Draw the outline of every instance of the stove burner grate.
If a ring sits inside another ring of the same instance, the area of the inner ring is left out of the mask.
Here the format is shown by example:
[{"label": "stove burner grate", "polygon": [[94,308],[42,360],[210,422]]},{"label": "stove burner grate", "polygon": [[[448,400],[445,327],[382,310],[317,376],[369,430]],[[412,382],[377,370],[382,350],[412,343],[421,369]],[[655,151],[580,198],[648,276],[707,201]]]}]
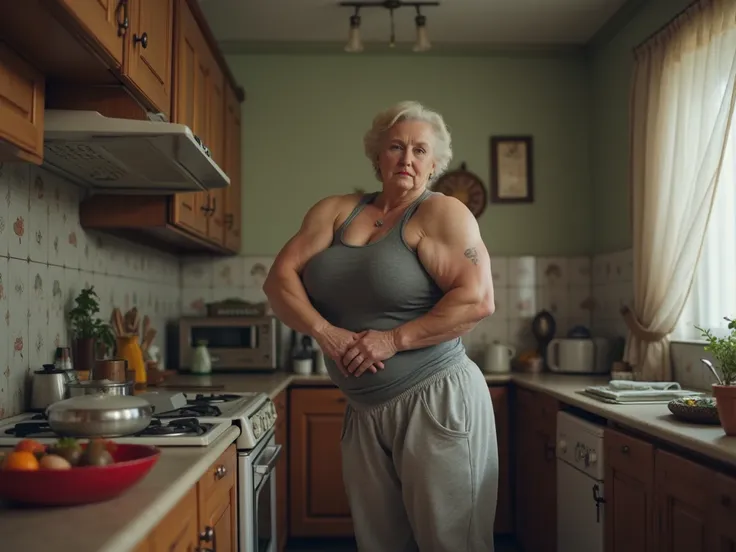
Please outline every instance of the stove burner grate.
[{"label": "stove burner grate", "polygon": [[210,394],[212,395],[197,394],[194,399],[189,399],[188,402],[190,404],[207,403],[225,403],[240,399],[241,397],[237,395],[227,394]]},{"label": "stove burner grate", "polygon": [[[19,438],[23,438],[44,433],[50,432],[52,431],[48,422],[41,421],[39,422],[20,422],[5,431],[6,435],[11,435]],[[45,419],[34,416],[32,419],[38,420],[39,419]]]},{"label": "stove burner grate", "polygon": [[165,419],[189,417],[198,417],[202,416],[213,417],[217,417],[221,416],[221,411],[217,406],[206,403],[195,403],[191,402],[188,406],[167,412],[164,412],[155,416],[159,419]]},{"label": "stove burner grate", "polygon": [[199,436],[203,434],[207,431],[207,426],[200,424],[196,418],[183,418],[179,419],[174,419],[165,425],[161,423],[160,419],[153,419],[148,427],[135,435],[139,436],[163,436],[167,437],[180,436],[190,436],[192,435]]}]

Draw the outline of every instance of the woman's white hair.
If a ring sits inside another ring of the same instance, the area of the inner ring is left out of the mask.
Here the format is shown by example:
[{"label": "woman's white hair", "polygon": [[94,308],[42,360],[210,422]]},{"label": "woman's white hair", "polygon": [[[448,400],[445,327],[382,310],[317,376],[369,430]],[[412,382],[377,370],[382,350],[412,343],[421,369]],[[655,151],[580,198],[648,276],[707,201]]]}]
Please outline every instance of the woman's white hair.
[{"label": "woman's white hair", "polygon": [[409,120],[422,121],[427,123],[431,126],[434,136],[433,152],[435,163],[435,169],[430,179],[430,183],[436,180],[447,168],[452,158],[451,136],[443,119],[440,114],[427,108],[415,101],[403,101],[378,114],[373,120],[372,126],[364,136],[364,145],[365,153],[373,165],[376,178],[380,181],[382,180],[378,160],[383,138],[386,132],[394,125],[402,121]]}]

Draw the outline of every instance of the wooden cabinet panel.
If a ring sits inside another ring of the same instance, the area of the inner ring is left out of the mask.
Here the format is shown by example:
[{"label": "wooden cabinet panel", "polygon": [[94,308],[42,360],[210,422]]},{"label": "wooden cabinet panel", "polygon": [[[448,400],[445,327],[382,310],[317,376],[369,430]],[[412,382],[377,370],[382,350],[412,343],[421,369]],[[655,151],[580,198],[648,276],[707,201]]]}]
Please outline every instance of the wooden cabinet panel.
[{"label": "wooden cabinet panel", "polygon": [[[173,121],[187,125],[206,145],[208,141],[208,107],[207,103],[210,73],[210,56],[202,33],[185,0],[179,0],[176,5],[175,16],[175,52],[173,108]],[[208,196],[206,192],[176,194],[173,203],[173,222],[203,236],[207,235]]]},{"label": "wooden cabinet panel", "polygon": [[131,24],[126,37],[125,75],[131,83],[141,91],[158,110],[169,116],[171,109],[171,80],[173,53],[173,31],[174,19],[173,0],[158,0],[154,2],[143,0],[130,0],[130,18]]},{"label": "wooden cabinet panel", "polygon": [[606,469],[605,474],[605,493],[606,501],[605,514],[606,548],[607,552],[650,552],[655,549],[655,540],[653,531],[654,499],[654,483],[653,479],[654,457],[654,449],[651,444],[607,428],[604,433],[604,445]]},{"label": "wooden cabinet panel", "polygon": [[220,552],[237,552],[238,548],[237,535],[237,480],[236,471],[237,455],[235,446],[231,445],[211,467],[198,483],[199,531],[199,540],[204,549],[214,549]]},{"label": "wooden cabinet panel", "polygon": [[45,82],[44,77],[0,40],[0,144],[0,160],[23,160],[41,164],[43,156],[43,137],[44,127],[43,123]]},{"label": "wooden cabinet panel", "polygon": [[349,536],[353,534],[352,522],[342,477],[340,438],[346,401],[338,389],[295,389],[291,391],[290,412],[290,535],[298,537],[321,536]]},{"label": "wooden cabinet panel", "polygon": [[668,452],[657,450],[655,456],[655,492],[657,508],[656,515],[656,528],[658,536],[658,551],[663,552],[704,552],[708,551],[707,534],[707,510],[710,470],[705,467]]},{"label": "wooden cabinet panel", "polygon": [[[209,108],[208,118],[207,143],[213,159],[221,168],[225,167],[225,104],[224,89],[225,83],[223,74],[212,57],[211,59],[207,93],[207,104]],[[209,191],[208,205],[211,209],[208,217],[207,236],[216,243],[222,244],[224,240],[225,189]]]},{"label": "wooden cabinet panel", "polygon": [[123,38],[125,30],[121,24],[124,22],[126,13],[126,0],[60,0],[75,17],[86,31],[99,43],[119,67],[123,63],[124,43]]},{"label": "wooden cabinet panel", "polygon": [[276,467],[277,503],[277,538],[278,548],[281,552],[285,549],[288,539],[288,507],[289,503],[288,482],[288,464],[289,460],[288,433],[288,410],[287,391],[282,391],[274,400],[277,416],[277,420],[275,428],[275,441],[283,447]]},{"label": "wooden cabinet panel", "polygon": [[711,477],[707,511],[711,523],[708,529],[709,539],[709,545],[708,550],[715,552],[732,552],[736,551],[736,511],[736,478],[717,473]]},{"label": "wooden cabinet panel", "polygon": [[169,513],[153,532],[150,538],[152,552],[196,552],[199,540],[197,518],[198,511],[197,504],[197,490],[195,485]]},{"label": "wooden cabinet panel", "polygon": [[225,191],[224,238],[224,244],[227,249],[235,253],[239,253],[241,242],[241,221],[242,217],[241,180],[241,106],[232,88],[226,85],[225,142],[225,164],[224,169],[230,179],[230,187]]},{"label": "wooden cabinet panel", "polygon": [[492,401],[496,426],[499,461],[499,484],[496,515],[494,527],[494,532],[500,534],[513,533],[513,510],[511,486],[511,447],[509,431],[509,411],[508,388],[504,387],[490,387],[490,393]]},{"label": "wooden cabinet panel", "polygon": [[537,552],[554,552],[556,548],[556,491],[556,458],[555,454],[557,401],[552,397],[517,387],[515,407],[516,463],[516,534],[523,550]]}]

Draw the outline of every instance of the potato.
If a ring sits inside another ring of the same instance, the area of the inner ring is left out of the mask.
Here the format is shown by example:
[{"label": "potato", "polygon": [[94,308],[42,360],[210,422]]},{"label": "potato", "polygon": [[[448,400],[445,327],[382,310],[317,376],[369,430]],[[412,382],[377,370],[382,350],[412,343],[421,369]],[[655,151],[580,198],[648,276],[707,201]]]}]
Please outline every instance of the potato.
[{"label": "potato", "polygon": [[61,456],[53,454],[47,454],[40,459],[39,465],[40,469],[57,470],[64,470],[71,469],[71,465],[66,459]]}]

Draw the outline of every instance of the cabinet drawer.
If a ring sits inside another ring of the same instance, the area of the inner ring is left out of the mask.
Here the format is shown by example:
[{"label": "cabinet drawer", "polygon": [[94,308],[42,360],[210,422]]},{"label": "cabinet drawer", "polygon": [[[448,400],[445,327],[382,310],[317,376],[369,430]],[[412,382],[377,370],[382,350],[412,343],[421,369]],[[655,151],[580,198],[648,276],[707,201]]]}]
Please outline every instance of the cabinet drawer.
[{"label": "cabinet drawer", "polygon": [[532,429],[556,435],[556,418],[559,407],[558,401],[553,397],[544,393],[516,387],[516,400],[520,413],[524,420],[528,420],[533,426]]},{"label": "cabinet drawer", "polygon": [[604,446],[607,464],[615,469],[633,476],[638,476],[645,480],[650,480],[654,466],[654,448],[652,444],[646,442],[611,429],[607,428],[604,433]]},{"label": "cabinet drawer", "polygon": [[710,500],[711,502],[709,510],[715,525],[724,527],[731,526],[736,518],[736,479],[716,472],[712,480],[712,490],[710,494]]},{"label": "cabinet drawer", "polygon": [[200,491],[202,496],[206,499],[213,495],[228,492],[230,488],[235,485],[237,456],[235,446],[231,445],[210,467],[207,472],[200,480]]}]

